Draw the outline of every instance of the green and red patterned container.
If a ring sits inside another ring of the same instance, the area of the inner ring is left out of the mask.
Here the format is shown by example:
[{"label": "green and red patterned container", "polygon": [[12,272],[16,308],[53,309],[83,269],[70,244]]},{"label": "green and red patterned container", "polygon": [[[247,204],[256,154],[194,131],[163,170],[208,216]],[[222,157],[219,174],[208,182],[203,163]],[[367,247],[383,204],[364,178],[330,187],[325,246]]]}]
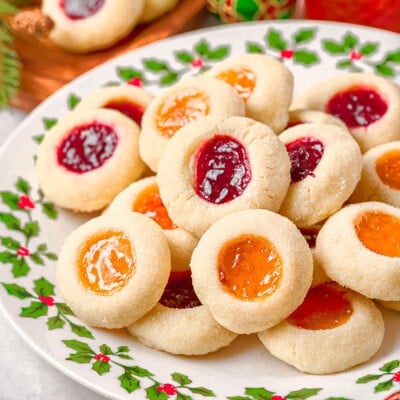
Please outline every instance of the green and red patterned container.
[{"label": "green and red patterned container", "polygon": [[208,0],[208,8],[212,13],[216,14],[223,23],[230,23],[248,21],[252,21],[272,19],[288,19],[295,11],[296,0]]}]

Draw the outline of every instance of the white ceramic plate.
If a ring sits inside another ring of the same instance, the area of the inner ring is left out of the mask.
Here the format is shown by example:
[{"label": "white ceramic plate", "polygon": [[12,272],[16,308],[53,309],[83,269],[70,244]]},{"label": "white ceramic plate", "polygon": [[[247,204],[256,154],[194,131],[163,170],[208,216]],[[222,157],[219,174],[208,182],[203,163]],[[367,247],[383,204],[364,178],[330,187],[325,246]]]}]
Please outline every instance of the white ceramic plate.
[{"label": "white ceramic plate", "polygon": [[[88,217],[56,209],[45,200],[38,189],[33,169],[36,140],[59,118],[69,112],[80,98],[101,85],[140,77],[147,88],[155,93],[185,75],[198,73],[201,67],[207,67],[230,55],[252,52],[264,52],[281,59],[294,73],[296,92],[322,79],[347,71],[369,71],[400,81],[400,35],[349,25],[290,21],[284,22],[273,21],[225,26],[186,34],[145,47],[110,62],[84,75],[65,87],[37,108],[15,132],[0,152],[1,185],[0,190],[0,300],[2,308],[17,330],[37,352],[67,375],[111,399],[202,399],[206,397],[235,400],[322,399],[398,399],[400,395],[400,314],[383,310],[386,326],[386,334],[383,346],[372,360],[352,370],[329,376],[315,376],[303,374],[269,355],[254,336],[241,337],[230,347],[208,356],[192,358],[177,357],[143,347],[123,331],[111,332],[87,327],[72,315],[58,294],[54,273],[56,255],[65,236]],[[316,342],[315,351],[320,351]]]}]

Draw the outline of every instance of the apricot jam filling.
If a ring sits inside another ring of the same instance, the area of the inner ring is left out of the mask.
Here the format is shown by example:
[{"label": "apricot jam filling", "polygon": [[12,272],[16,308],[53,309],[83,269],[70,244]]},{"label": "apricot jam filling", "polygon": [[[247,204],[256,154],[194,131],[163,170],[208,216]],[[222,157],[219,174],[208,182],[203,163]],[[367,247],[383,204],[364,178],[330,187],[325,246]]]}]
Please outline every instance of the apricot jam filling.
[{"label": "apricot jam filling", "polygon": [[373,123],[382,118],[388,109],[388,105],[376,90],[372,88],[358,86],[354,86],[335,94],[327,103],[325,111],[341,119],[346,124],[348,128],[352,128],[365,127]]},{"label": "apricot jam filling", "polygon": [[155,184],[147,187],[138,195],[134,202],[132,206],[132,211],[138,212],[147,215],[160,225],[164,229],[168,230],[175,229],[176,227],[171,220],[165,207],[161,199],[159,192],[158,186]]},{"label": "apricot jam filling", "polygon": [[175,271],[171,272],[167,285],[159,302],[166,307],[172,308],[176,308],[180,309],[197,307],[201,305],[201,303],[194,291],[192,283],[191,274],[191,270],[187,270],[183,271]]},{"label": "apricot jam filling", "polygon": [[222,204],[230,201],[241,195],[245,190],[251,179],[251,172],[250,163],[246,149],[239,141],[227,135],[216,134],[214,137],[207,141],[200,147],[195,155],[195,177],[194,188],[198,196],[209,202],[216,204]]},{"label": "apricot jam filling", "polygon": [[173,136],[177,130],[189,123],[194,121],[201,117],[208,115],[210,108],[209,100],[208,96],[195,89],[185,89],[171,96],[162,103],[157,111],[156,120],[156,126],[163,136],[169,138]]},{"label": "apricot jam filling", "polygon": [[59,164],[71,172],[80,173],[84,173],[89,172],[100,167],[113,155],[118,143],[118,136],[112,127],[103,123],[93,122],[94,123],[77,126],[69,132],[57,149],[57,159]]},{"label": "apricot jam filling", "polygon": [[378,254],[390,257],[400,257],[400,218],[380,211],[375,211],[371,210],[359,214],[354,221],[354,227],[358,238],[365,247]]},{"label": "apricot jam filling", "polygon": [[93,292],[100,295],[110,295],[125,286],[133,274],[135,269],[135,257],[130,240],[123,232],[115,231],[104,231],[89,237],[81,246],[77,260],[78,275],[80,280],[84,286]]},{"label": "apricot jam filling", "polygon": [[101,9],[105,2],[105,0],[61,0],[59,3],[60,7],[64,10],[65,15],[69,18],[73,20],[84,19],[89,17],[97,13]]},{"label": "apricot jam filling", "polygon": [[249,69],[245,68],[234,68],[223,71],[217,77],[217,78],[224,81],[232,86],[236,90],[240,97],[246,103],[251,96],[254,90],[256,83],[256,76],[254,72]]},{"label": "apricot jam filling", "polygon": [[314,176],[314,171],[321,160],[324,152],[324,146],[322,142],[313,137],[303,137],[287,144],[286,147],[291,163],[291,181],[292,183],[301,181],[309,175]]},{"label": "apricot jam filling", "polygon": [[392,150],[383,154],[376,160],[375,165],[375,169],[381,181],[386,185],[391,188],[395,190],[400,190],[400,150]]},{"label": "apricot jam filling", "polygon": [[309,290],[302,304],[288,317],[288,321],[293,325],[302,328],[310,330],[319,330],[332,329],[344,324],[349,320],[353,313],[353,308],[351,303],[346,297],[347,291],[334,282],[327,282],[314,287]]},{"label": "apricot jam filling", "polygon": [[122,113],[131,119],[135,122],[140,126],[141,126],[142,117],[145,109],[144,107],[127,99],[114,99],[105,104],[104,108],[118,111]]},{"label": "apricot jam filling", "polygon": [[223,245],[219,252],[217,260],[217,268],[220,281],[226,291],[241,300],[252,301],[262,300],[268,297],[278,288],[283,272],[283,263],[279,253],[273,244],[267,239],[260,236],[250,234],[246,234],[230,240]]}]

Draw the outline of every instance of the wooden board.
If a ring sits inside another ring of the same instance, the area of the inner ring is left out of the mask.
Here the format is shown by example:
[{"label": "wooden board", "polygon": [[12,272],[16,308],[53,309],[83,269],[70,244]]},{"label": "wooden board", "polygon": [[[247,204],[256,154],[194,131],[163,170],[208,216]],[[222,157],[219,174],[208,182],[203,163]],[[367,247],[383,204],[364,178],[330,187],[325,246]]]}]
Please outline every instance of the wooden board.
[{"label": "wooden board", "polygon": [[188,25],[206,5],[207,0],[181,0],[179,4],[174,10],[155,21],[146,25],[139,26],[127,37],[111,48],[93,53],[80,55],[67,52],[54,45],[47,37],[45,27],[41,26],[43,19],[39,6],[23,10],[9,20],[14,38],[14,46],[20,58],[22,64],[21,77],[21,85],[18,93],[13,100],[12,105],[22,110],[29,111],[65,84],[90,69],[110,59],[133,49],[170,36],[186,30]]}]

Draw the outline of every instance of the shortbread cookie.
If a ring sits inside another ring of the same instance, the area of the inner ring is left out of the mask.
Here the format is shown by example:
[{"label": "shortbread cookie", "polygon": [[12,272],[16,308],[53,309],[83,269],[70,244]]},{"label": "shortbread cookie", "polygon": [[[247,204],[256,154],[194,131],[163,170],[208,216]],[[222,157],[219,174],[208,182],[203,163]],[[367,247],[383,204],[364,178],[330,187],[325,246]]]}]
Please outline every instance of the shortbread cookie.
[{"label": "shortbread cookie", "polygon": [[46,134],[42,142],[38,147],[37,152],[36,171],[39,184],[48,199],[59,206],[78,211],[89,212],[99,210],[108,205],[117,194],[129,184],[139,178],[145,167],[139,156],[138,145],[139,127],[131,120],[117,111],[101,109],[95,109],[82,112],[72,112],[63,118],[50,130]]},{"label": "shortbread cookie", "polygon": [[189,77],[168,88],[156,97],[145,111],[142,123],[142,131],[139,144],[141,157],[153,171],[157,171],[159,160],[169,139],[173,137],[176,131],[182,127],[205,116],[224,117],[236,115],[244,116],[244,104],[235,90],[229,85],[216,79],[209,78]]},{"label": "shortbread cookie", "polygon": [[88,52],[109,47],[127,35],[135,26],[138,22],[144,7],[144,0],[121,0],[117,1],[109,0],[65,0],[61,1],[51,0],[43,0],[42,7],[43,14],[47,15],[53,22],[53,27],[49,34],[51,40],[59,46],[73,52]]},{"label": "shortbread cookie", "polygon": [[400,208],[400,141],[395,141],[380,145],[367,151],[363,156],[363,166],[361,178],[353,194],[350,199],[351,202],[374,201],[381,201]]},{"label": "shortbread cookie", "polygon": [[290,316],[279,324],[266,331],[257,334],[259,338],[271,354],[302,371],[313,374],[328,374],[343,371],[368,360],[380,349],[384,335],[384,324],[382,316],[379,310],[371,300],[355,292],[342,288],[334,282],[319,285],[310,289],[304,301]]},{"label": "shortbread cookie", "polygon": [[94,218],[80,226],[69,235],[61,247],[57,268],[57,277],[58,287],[66,303],[72,310],[76,316],[89,325],[111,329],[125,327],[142,317],[157,304],[167,283],[171,267],[168,244],[161,228],[152,220],[138,213],[123,213],[106,215]]},{"label": "shortbread cookie", "polygon": [[160,17],[169,12],[175,8],[179,2],[179,0],[144,0],[144,8],[140,17],[139,23],[147,23],[152,21]]},{"label": "shortbread cookie", "polygon": [[207,305],[214,318],[226,328],[239,334],[248,334],[265,330],[280,322],[296,309],[302,302],[311,284],[312,276],[312,256],[306,241],[294,224],[286,218],[267,210],[258,209],[239,212],[222,218],[216,222],[204,233],[193,253],[191,263],[193,286],[202,304]]},{"label": "shortbread cookie", "polygon": [[216,64],[208,71],[203,75],[214,77],[227,82],[235,88],[244,102],[246,107],[246,116],[269,125],[277,134],[284,129],[288,121],[288,110],[292,100],[293,90],[293,76],[289,69],[283,65],[283,63],[270,56],[263,54],[243,54],[238,56],[232,56]]},{"label": "shortbread cookie", "polygon": [[358,145],[347,130],[331,124],[315,124],[307,123],[288,128],[278,137],[285,145],[291,160],[291,184],[279,212],[293,221],[297,226],[302,227],[313,225],[325,219],[339,209],[350,196],[354,190],[361,176],[362,162],[362,156]]},{"label": "shortbread cookie", "polygon": [[296,125],[307,123],[330,124],[335,125],[347,131],[347,125],[340,119],[332,115],[320,110],[304,109],[294,109],[289,111],[289,118],[288,123],[286,128],[292,127]]},{"label": "shortbread cookie", "polygon": [[400,301],[400,209],[380,202],[366,202],[346,206],[330,217],[323,225],[317,237],[316,246],[314,256],[330,278],[342,285],[360,293],[372,299],[378,299],[388,301]]},{"label": "shortbread cookie", "polygon": [[145,110],[154,97],[146,90],[140,87],[127,84],[122,84],[115,86],[106,86],[98,89],[83,97],[75,109],[75,111],[79,111],[92,108],[103,108],[116,110],[124,114],[140,126],[143,114]]},{"label": "shortbread cookie", "polygon": [[215,321],[207,307],[201,304],[193,290],[190,274],[190,270],[178,272],[172,272],[169,281],[162,297],[157,305],[141,319],[128,327],[128,331],[143,344],[153,348],[174,354],[185,355],[203,355],[227,346],[236,338],[236,334],[224,328]]},{"label": "shortbread cookie", "polygon": [[160,161],[160,166],[157,177],[161,197],[173,221],[178,225],[199,236],[214,222],[225,215],[247,209],[263,208],[278,211],[290,183],[290,161],[284,146],[274,133],[268,126],[245,117],[214,118],[208,117],[180,129],[175,136],[171,138]]},{"label": "shortbread cookie", "polygon": [[160,197],[156,177],[150,177],[139,180],[133,183],[116,196],[105,212],[125,212],[129,211],[138,212],[147,215],[158,223],[165,233],[171,252],[171,262],[173,270],[178,271],[187,269],[194,248],[198,242],[198,238],[189,232],[175,225],[170,218],[166,209]]},{"label": "shortbread cookie", "polygon": [[320,82],[299,94],[293,101],[292,108],[302,108],[322,110],[343,120],[361,148],[362,152],[381,144],[400,139],[400,87],[391,80],[368,73],[346,73]]}]

